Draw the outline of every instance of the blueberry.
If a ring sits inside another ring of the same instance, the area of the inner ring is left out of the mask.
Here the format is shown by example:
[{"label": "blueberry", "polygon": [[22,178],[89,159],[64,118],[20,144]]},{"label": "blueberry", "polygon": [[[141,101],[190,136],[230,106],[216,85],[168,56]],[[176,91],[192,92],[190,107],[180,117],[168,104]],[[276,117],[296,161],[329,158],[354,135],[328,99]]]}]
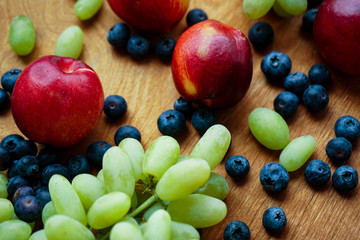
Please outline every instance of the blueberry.
[{"label": "blueberry", "polygon": [[275,51],[273,51],[264,57],[261,62],[261,69],[262,71],[270,82],[277,82],[281,81],[289,74],[291,69],[292,63],[289,57],[285,54],[281,52]]},{"label": "blueberry", "polygon": [[[102,166],[102,161],[104,153],[110,148],[111,148],[111,146],[108,142],[104,141],[96,141],[94,142],[93,142],[87,147],[86,152],[86,158],[90,163],[98,166]],[[77,159],[77,161],[81,160],[82,159]],[[82,160],[85,161],[85,159]]]},{"label": "blueberry", "polygon": [[60,158],[60,153],[59,149],[50,146],[46,146],[46,147],[40,150],[38,155],[37,158],[39,162],[40,169],[42,169],[51,164],[53,164],[59,162]]},{"label": "blueberry", "polygon": [[16,215],[19,219],[24,221],[27,222],[34,222],[41,218],[42,208],[40,201],[35,197],[30,195],[20,197],[16,202],[14,206],[14,211]]},{"label": "blueberry", "polygon": [[191,102],[187,100],[182,97],[178,97],[180,98],[176,99],[173,106],[175,110],[182,112],[184,115],[185,116],[189,116],[193,113],[194,109]]},{"label": "blueberry", "polygon": [[157,120],[157,125],[160,132],[164,135],[166,135],[174,137],[179,135],[185,130],[186,126],[186,120],[184,115],[180,112],[176,110],[170,109],[171,110],[167,110],[160,115]]},{"label": "blueberry", "polygon": [[304,173],[306,181],[312,186],[315,187],[320,187],[324,185],[329,181],[331,176],[331,172],[330,168],[328,164],[320,160],[313,160],[308,163]]},{"label": "blueberry", "polygon": [[286,90],[292,92],[298,96],[302,96],[305,90],[309,87],[310,83],[310,81],[308,77],[303,73],[299,72],[295,72],[290,74],[285,78],[284,82],[284,86]]},{"label": "blueberry", "polygon": [[208,17],[207,15],[202,9],[196,8],[189,11],[186,17],[186,21],[189,28],[190,27],[195,24],[204,21],[208,19]]},{"label": "blueberry", "polygon": [[278,113],[285,119],[295,114],[298,108],[299,102],[299,98],[294,93],[287,91],[279,93],[277,96],[274,100],[274,108],[277,113]]},{"label": "blueberry", "polygon": [[324,1],[322,0],[307,0],[308,8],[313,8],[318,6]]},{"label": "blueberry", "polygon": [[6,148],[0,146],[0,171],[3,171],[9,169],[12,164],[12,160],[11,156],[9,152]]},{"label": "blueberry", "polygon": [[61,164],[55,163],[56,164],[51,164],[45,167],[42,172],[41,177],[41,181],[42,185],[48,185],[50,179],[53,175],[58,174],[62,175],[63,176],[68,179],[70,179],[69,170],[65,166]]},{"label": "blueberry", "polygon": [[212,109],[208,108],[201,108],[196,110],[195,110],[191,118],[191,122],[193,126],[200,134],[204,134],[207,130],[209,128],[213,125],[217,123],[217,118],[216,114]]},{"label": "blueberry", "polygon": [[313,29],[313,24],[318,10],[316,9],[311,9],[307,11],[306,11],[304,15],[303,14],[302,22],[302,26],[306,32],[312,33]]},{"label": "blueberry", "polygon": [[118,23],[111,27],[107,34],[107,39],[110,44],[114,47],[120,49],[124,49],[127,45],[127,43],[130,37],[131,33],[131,31],[128,25],[124,23]]},{"label": "blueberry", "polygon": [[280,164],[276,162],[272,162],[267,164],[262,168],[262,169],[260,173],[260,181],[265,190],[271,193],[276,193],[281,192],[287,187],[289,180],[289,175],[285,168]]},{"label": "blueberry", "polygon": [[327,143],[326,148],[326,153],[329,158],[336,164],[342,163],[349,159],[352,153],[352,146],[350,142],[346,139],[342,137],[337,137],[332,139]]},{"label": "blueberry", "polygon": [[23,157],[24,156],[29,155],[36,156],[38,152],[38,150],[37,146],[33,141],[29,140],[21,140],[17,145],[14,150],[14,154],[16,159],[19,159]]},{"label": "blueberry", "polygon": [[7,173],[7,175],[9,179],[18,175],[20,175],[18,169],[18,160],[15,160],[8,170]]},{"label": "blueberry", "polygon": [[70,177],[71,179],[75,177],[77,175],[83,173],[89,173],[90,171],[90,165],[88,160],[85,156],[77,154],[69,157],[66,162],[66,167],[68,168]]},{"label": "blueberry", "polygon": [[43,186],[41,182],[41,175],[37,175],[39,176],[33,176],[30,178],[28,178],[28,179],[30,183],[30,187],[32,187],[34,191],[35,191],[39,188]]},{"label": "blueberry", "polygon": [[282,232],[286,225],[287,221],[285,213],[280,207],[269,207],[264,213],[262,221],[264,227],[270,234],[274,234]]},{"label": "blueberry", "polygon": [[155,53],[156,55],[161,61],[166,62],[170,62],[172,59],[173,53],[176,43],[176,41],[171,37],[162,37],[156,42],[155,47]]},{"label": "blueberry", "polygon": [[358,172],[352,167],[347,165],[343,165],[336,169],[334,173],[333,174],[332,179],[333,185],[336,190],[340,192],[345,192],[355,188],[357,186],[358,182]]},{"label": "blueberry", "polygon": [[224,230],[223,237],[224,240],[249,240],[251,236],[250,230],[246,223],[245,223],[241,221],[233,221],[226,225],[226,226]]},{"label": "blueberry", "polygon": [[10,99],[9,95],[4,89],[0,89],[0,112],[6,109],[10,106]]},{"label": "blueberry", "polygon": [[39,170],[39,165],[38,160],[33,156],[29,155],[21,158],[17,163],[18,171],[20,175],[24,177],[33,176],[37,174]]},{"label": "blueberry", "polygon": [[14,152],[16,147],[24,138],[23,137],[17,134],[11,134],[2,139],[1,143],[0,141],[0,146],[6,148],[10,153],[12,157],[16,156]]},{"label": "blueberry", "polygon": [[4,89],[5,90],[10,93],[11,93],[17,80],[19,76],[22,71],[23,70],[17,69],[11,69],[3,74],[1,78],[1,83]]},{"label": "blueberry", "polygon": [[121,127],[116,131],[116,132],[114,136],[115,145],[119,145],[119,144],[123,139],[128,138],[128,137],[133,138],[141,142],[141,135],[138,129],[132,126],[126,125]]},{"label": "blueberry", "polygon": [[274,38],[274,32],[272,27],[269,23],[262,21],[255,23],[250,29],[248,35],[250,41],[256,50],[263,50],[266,48],[273,42]]},{"label": "blueberry", "polygon": [[339,118],[336,122],[334,128],[336,137],[343,137],[347,139],[347,140],[351,142],[355,142],[360,136],[360,123],[358,120],[351,116],[346,115]]},{"label": "blueberry", "polygon": [[146,38],[144,36],[138,35],[135,35],[131,36],[127,43],[127,50],[133,58],[137,59],[141,59],[144,58],[149,55],[150,51],[150,41]]},{"label": "blueberry", "polygon": [[328,85],[330,81],[331,77],[329,70],[322,64],[314,64],[309,70],[308,74],[311,84],[318,84],[324,86]]},{"label": "blueberry", "polygon": [[232,156],[227,159],[225,165],[225,169],[228,175],[231,177],[235,179],[240,179],[245,177],[248,173],[250,169],[250,165],[248,161],[245,157],[237,155],[233,156]]},{"label": "blueberry", "polygon": [[12,200],[13,203],[17,203],[16,202],[20,197],[29,195],[34,196],[35,196],[35,193],[32,187],[28,186],[22,186],[18,188],[13,195]]},{"label": "blueberry", "polygon": [[43,209],[44,207],[47,203],[51,201],[51,197],[50,195],[48,186],[43,186],[39,187],[36,191],[36,193],[35,195],[36,197],[40,202]]},{"label": "blueberry", "polygon": [[13,196],[13,195],[17,189],[23,186],[29,186],[30,184],[30,182],[26,179],[23,177],[19,175],[18,175],[11,178],[10,178],[7,184],[7,189],[9,196]]},{"label": "blueberry", "polygon": [[314,112],[319,112],[325,109],[327,106],[329,102],[329,98],[328,94],[326,90],[323,86],[315,84],[316,85],[312,85],[306,89],[303,95],[303,100],[304,104],[309,111]]},{"label": "blueberry", "polygon": [[126,101],[122,96],[116,95],[111,95],[107,97],[104,102],[103,110],[106,116],[111,119],[118,119],[125,115],[125,114],[127,110],[127,105]]}]

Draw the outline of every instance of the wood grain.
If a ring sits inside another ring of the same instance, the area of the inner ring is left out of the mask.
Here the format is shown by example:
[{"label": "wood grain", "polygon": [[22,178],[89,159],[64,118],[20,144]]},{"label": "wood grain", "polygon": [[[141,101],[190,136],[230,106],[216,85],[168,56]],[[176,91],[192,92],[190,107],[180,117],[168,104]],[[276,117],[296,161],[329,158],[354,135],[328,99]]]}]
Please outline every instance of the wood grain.
[{"label": "wood grain", "polygon": [[[228,215],[219,225],[203,230],[202,239],[222,239],[223,230],[230,221],[241,220],[248,224],[253,239],[359,239],[360,231],[360,201],[359,186],[352,192],[342,195],[335,191],[330,181],[323,189],[315,190],[306,183],[304,176],[304,168],[290,174],[290,183],[283,193],[276,195],[270,195],[263,190],[259,180],[260,170],[267,162],[278,161],[280,152],[267,150],[254,139],[249,130],[247,120],[249,114],[255,107],[265,107],[273,109],[273,101],[276,95],[285,89],[269,84],[260,70],[261,59],[272,50],[281,51],[289,55],[293,63],[292,72],[300,71],[306,73],[314,63],[325,63],[313,44],[312,37],[301,30],[302,16],[280,18],[271,12],[261,19],[270,23],[275,31],[275,40],[269,48],[261,52],[253,51],[254,72],[251,86],[243,100],[233,108],[224,110],[218,112],[219,122],[225,125],[232,132],[232,145],[226,157],[233,155],[242,155],[247,157],[252,168],[245,180],[235,181],[225,174],[224,161],[214,170],[228,179],[231,191],[225,202],[228,207]],[[138,128],[142,135],[142,143],[145,150],[155,138],[161,135],[156,126],[157,117],[165,110],[173,107],[173,103],[179,96],[173,84],[170,66],[162,63],[153,56],[141,61],[134,61],[126,52],[117,52],[107,43],[106,35],[111,26],[122,21],[113,13],[105,0],[100,12],[92,19],[84,22],[79,21],[73,12],[74,0],[1,0],[0,8],[0,75],[12,68],[23,68],[32,61],[44,55],[54,54],[56,40],[62,31],[70,25],[79,25],[84,31],[84,48],[80,59],[90,65],[98,73],[103,85],[105,96],[112,94],[122,95],[128,102],[128,111],[125,117],[119,121],[111,122],[103,115],[94,131],[81,143],[64,151],[63,159],[72,154],[84,154],[86,147],[94,140],[105,140],[114,145],[113,135],[121,125],[132,125]],[[325,149],[327,142],[335,136],[333,128],[335,121],[343,115],[351,115],[360,120],[360,77],[349,77],[331,68],[332,83],[328,90],[330,98],[330,103],[326,110],[318,114],[310,114],[304,106],[300,105],[296,115],[288,120],[291,135],[291,139],[304,135],[311,134],[317,141],[317,147],[310,159],[320,159],[326,161],[334,172],[336,168],[326,156]],[[216,0],[198,1],[192,0],[189,9],[197,7],[206,11],[209,17],[233,26],[247,34],[250,26],[258,20],[250,20],[245,17],[242,10],[242,1],[222,1]],[[7,36],[11,20],[18,14],[28,15],[33,21],[36,29],[36,45],[34,50],[29,56],[19,57],[10,48]],[[262,215],[269,206],[281,206],[284,210],[289,221],[283,233],[277,236],[270,236],[262,226]],[[196,132],[188,120],[187,130],[178,140],[181,147],[181,154],[189,154],[200,136]],[[20,133],[13,120],[10,109],[1,114],[0,139],[11,133]],[[353,145],[353,154],[347,163],[360,171],[360,147],[358,142]],[[187,27],[184,19],[169,35],[177,38]],[[158,36],[151,36],[154,42]]]}]

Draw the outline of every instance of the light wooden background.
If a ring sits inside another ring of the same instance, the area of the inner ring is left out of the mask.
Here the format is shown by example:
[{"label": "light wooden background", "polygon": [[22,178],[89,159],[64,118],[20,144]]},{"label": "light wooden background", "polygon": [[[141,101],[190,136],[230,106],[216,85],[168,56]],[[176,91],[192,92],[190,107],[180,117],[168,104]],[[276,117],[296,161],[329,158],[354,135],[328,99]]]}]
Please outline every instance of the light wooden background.
[{"label": "light wooden background", "polygon": [[[289,55],[293,63],[292,72],[298,71],[306,73],[314,63],[324,63],[313,43],[311,35],[306,34],[301,30],[302,16],[280,18],[271,12],[261,20],[269,21],[275,31],[275,40],[269,48],[261,52],[253,51],[254,72],[251,86],[244,99],[235,107],[219,112],[219,122],[225,125],[232,133],[232,146],[226,158],[232,155],[243,155],[249,159],[251,169],[245,180],[234,181],[225,174],[224,161],[214,170],[228,179],[231,190],[226,200],[228,211],[227,217],[219,224],[203,231],[202,239],[222,239],[223,230],[230,221],[237,220],[245,221],[250,228],[253,239],[360,239],[360,199],[359,186],[349,194],[342,195],[335,191],[330,182],[320,190],[315,190],[308,185],[304,177],[304,168],[290,174],[290,181],[286,191],[277,195],[270,195],[263,190],[259,180],[260,169],[267,163],[278,160],[280,152],[267,150],[255,141],[248,128],[247,117],[255,107],[265,107],[273,109],[273,101],[276,95],[285,89],[271,85],[266,80],[260,69],[261,59],[272,50],[281,51]],[[174,102],[179,96],[173,84],[170,66],[162,63],[154,56],[141,61],[134,61],[126,52],[116,52],[106,41],[107,32],[115,23],[122,22],[111,10],[106,0],[99,13],[91,20],[83,22],[77,19],[73,11],[74,0],[0,0],[0,75],[12,68],[23,68],[32,61],[44,55],[54,54],[56,40],[63,30],[71,25],[79,25],[84,31],[84,48],[80,59],[90,65],[98,74],[102,82],[105,95],[118,94],[124,97],[129,105],[125,118],[112,123],[103,115],[94,131],[80,144],[64,151],[64,159],[71,154],[83,154],[88,144],[96,140],[105,140],[114,145],[113,136],[118,127],[126,124],[136,126],[142,134],[142,143],[145,150],[153,140],[160,135],[156,125],[157,117],[165,110],[172,108]],[[310,114],[302,104],[294,117],[288,120],[291,135],[291,139],[308,134],[312,135],[317,141],[318,145],[311,159],[320,159],[329,163],[333,173],[336,168],[326,156],[325,149],[327,142],[335,136],[333,128],[335,121],[343,115],[351,115],[360,120],[360,78],[347,76],[331,68],[332,84],[329,89],[330,103],[326,110],[318,114]],[[246,35],[251,25],[257,21],[247,19],[243,13],[241,0],[232,0],[228,1],[212,0],[203,1],[191,0],[189,10],[196,7],[204,9],[210,18],[218,20],[242,30]],[[13,18],[20,14],[28,15],[33,21],[36,29],[36,45],[34,50],[29,56],[19,57],[11,50],[7,37],[10,24]],[[262,214],[270,206],[280,206],[286,213],[288,223],[283,233],[277,236],[270,236],[262,226]],[[189,154],[199,137],[188,120],[186,133],[178,138],[181,148],[181,154]],[[13,120],[10,109],[0,116],[0,139],[11,133],[20,133]],[[360,147],[358,142],[353,147],[353,154],[347,163],[360,171]],[[176,38],[187,28],[184,18],[173,32],[168,34]]]}]

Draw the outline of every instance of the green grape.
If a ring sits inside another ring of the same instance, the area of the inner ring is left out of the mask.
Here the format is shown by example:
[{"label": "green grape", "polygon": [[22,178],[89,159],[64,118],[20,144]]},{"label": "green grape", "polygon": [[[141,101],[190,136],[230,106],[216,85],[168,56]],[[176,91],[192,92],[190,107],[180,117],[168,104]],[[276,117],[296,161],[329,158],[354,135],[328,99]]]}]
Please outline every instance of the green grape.
[{"label": "green grape", "polygon": [[154,204],[147,210],[146,211],[143,216],[144,219],[147,220],[149,219],[152,214],[156,211],[160,209],[164,209],[164,208],[160,203],[156,203]]},{"label": "green grape", "polygon": [[26,222],[19,220],[6,220],[8,221],[1,222],[0,225],[0,239],[3,240],[28,240],[31,234],[32,230],[30,226]]},{"label": "green grape", "polygon": [[307,8],[307,0],[277,0],[277,1],[281,8],[285,10],[287,12],[292,15],[299,15],[305,12]]},{"label": "green grape", "polygon": [[280,114],[270,109],[264,108],[255,108],[250,114],[248,118],[249,127],[254,137],[263,145],[268,148],[272,150],[280,150],[286,147],[290,140],[290,133],[287,124]]},{"label": "green grape", "polygon": [[316,141],[313,137],[309,135],[305,135],[297,138],[293,140],[285,147],[281,153],[279,158],[279,162],[286,170],[290,172],[295,171],[301,167],[310,157],[314,151],[316,146]]},{"label": "green grape", "polygon": [[138,205],[137,195],[135,194],[134,193],[131,197],[131,208],[136,208]]},{"label": "green grape", "polygon": [[231,135],[227,128],[221,124],[217,124],[210,127],[199,140],[196,144],[190,155],[191,158],[199,158],[203,159],[207,161],[212,171],[220,162],[221,162],[227,151],[230,145],[231,139]]},{"label": "green grape", "polygon": [[196,228],[195,228],[191,225],[183,223],[171,221],[171,240],[186,240],[184,239],[191,240],[200,240],[200,236],[199,233]]},{"label": "green grape", "polygon": [[55,55],[60,56],[66,57],[70,57],[76,59],[79,57],[82,51],[83,45],[83,33],[80,27],[73,25],[64,30],[61,34],[57,40],[55,50]]},{"label": "green grape", "polygon": [[203,228],[212,226],[218,223],[224,219],[227,212],[227,208],[224,202],[216,198],[201,194],[192,194],[181,199],[170,202],[167,209],[170,215],[172,220],[175,221],[184,223],[189,224],[196,228]]},{"label": "green grape", "polygon": [[65,215],[58,214],[49,218],[44,225],[45,233],[48,240],[73,240],[77,239],[86,240],[95,240],[93,233],[85,226],[76,220]]},{"label": "green grape", "polygon": [[49,190],[53,206],[57,214],[62,214],[71,217],[75,219],[84,225],[88,224],[87,223],[87,219],[85,211],[83,206],[76,192],[69,181],[63,176],[58,174],[54,174],[50,179],[49,184]]},{"label": "green grape", "polygon": [[180,151],[180,147],[177,141],[173,138],[169,136],[160,136],[151,143],[145,154],[143,162],[143,173],[149,175],[153,176],[155,181],[159,180],[166,170],[171,166],[176,163],[179,156]]},{"label": "green grape", "polygon": [[102,169],[98,172],[97,176],[98,180],[99,180],[104,183],[105,182],[104,179],[103,170]]},{"label": "green grape", "polygon": [[77,17],[81,20],[87,20],[91,18],[98,12],[102,5],[102,0],[77,0],[74,7],[74,11]]},{"label": "green grape", "polygon": [[10,26],[9,35],[9,40],[11,48],[13,49],[15,53],[21,56],[23,56],[27,55],[32,52],[33,49],[35,45],[36,34],[35,29],[33,23],[29,17],[23,15],[19,15],[14,18]]},{"label": "green grape", "polygon": [[93,204],[89,210],[87,214],[88,222],[90,226],[96,229],[102,229],[110,226],[121,220],[130,209],[131,201],[130,197],[126,194],[122,192],[111,192],[97,199]]},{"label": "green grape", "polygon": [[170,240],[171,238],[171,220],[170,216],[168,212],[162,209],[159,209],[152,214],[145,225],[142,230],[143,232],[144,240],[155,240],[153,239]]},{"label": "green grape", "polygon": [[105,184],[102,182],[96,177],[90,174],[83,173],[85,174],[80,174],[74,177],[72,181],[72,185],[74,189],[79,197],[84,208],[87,211],[95,201],[97,199],[102,196],[106,194],[106,191]]},{"label": "green grape", "polygon": [[35,232],[30,236],[29,240],[48,240],[45,234],[45,230],[44,229],[40,229],[42,230],[39,230]]},{"label": "green grape", "polygon": [[156,192],[159,198],[163,200],[170,201],[179,199],[184,197],[192,193],[206,182],[210,175],[210,168],[207,162],[203,159],[189,158],[191,159],[184,160],[170,167],[163,175],[160,179],[156,186]]},{"label": "green grape", "polygon": [[133,174],[132,167],[129,159],[126,153],[117,146],[113,146],[106,151],[103,157],[103,172],[105,185],[108,192],[116,192],[118,191],[126,193],[128,196],[132,196],[135,186],[135,178]]},{"label": "green grape", "polygon": [[142,168],[143,160],[145,155],[143,147],[139,141],[133,138],[126,138],[120,142],[119,147],[128,155],[132,168],[135,179],[135,181],[138,181],[142,176]]},{"label": "green grape", "polygon": [[137,223],[133,223],[132,221],[122,221],[120,222],[115,224],[112,228],[110,232],[110,240],[142,240],[144,239],[140,228]]},{"label": "green grape", "polygon": [[227,196],[229,192],[229,186],[227,180],[219,174],[214,172],[211,172],[209,179],[205,182],[205,184],[196,190],[195,193],[199,193],[203,194],[217,198],[221,200],[224,200]]},{"label": "green grape", "polygon": [[289,16],[290,14],[283,9],[276,0],[274,3],[273,8],[273,9],[276,13],[278,16],[285,17]]},{"label": "green grape", "polygon": [[42,211],[42,222],[44,223],[52,216],[56,214],[52,201],[51,201],[47,203],[44,207]]},{"label": "green grape", "polygon": [[0,198],[6,198],[8,197],[7,186],[8,181],[7,176],[2,173],[0,173]]},{"label": "green grape", "polygon": [[4,198],[0,198],[0,222],[6,221],[11,219],[14,213],[14,208],[12,202],[9,200]]},{"label": "green grape", "polygon": [[[36,222],[24,222],[27,223],[33,231],[35,224],[35,223]],[[14,214],[13,214],[11,219],[9,220],[18,220],[22,221],[23,220],[19,219],[15,213],[14,211]]]},{"label": "green grape", "polygon": [[266,15],[273,5],[275,1],[276,0],[243,0],[243,10],[246,16],[251,19],[257,19],[262,17]]}]

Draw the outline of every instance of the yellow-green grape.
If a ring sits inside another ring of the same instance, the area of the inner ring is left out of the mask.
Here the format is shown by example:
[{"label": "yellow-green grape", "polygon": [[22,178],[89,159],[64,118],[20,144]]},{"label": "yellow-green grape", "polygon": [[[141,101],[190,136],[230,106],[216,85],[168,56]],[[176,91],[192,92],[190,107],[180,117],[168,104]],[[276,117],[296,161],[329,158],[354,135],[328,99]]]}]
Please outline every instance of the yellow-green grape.
[{"label": "yellow-green grape", "polygon": [[[36,222],[24,222],[27,223],[33,231],[35,224],[35,223]],[[19,219],[15,213],[15,211],[11,219],[12,220],[18,220],[22,221],[23,220]]]},{"label": "yellow-green grape", "polygon": [[207,162],[203,159],[189,158],[191,159],[184,160],[170,167],[163,175],[160,179],[156,186],[156,192],[159,198],[163,200],[170,201],[179,199],[184,197],[192,193],[206,182],[210,175],[211,170]]},{"label": "yellow-green grape", "polygon": [[135,186],[135,178],[133,173],[131,164],[127,154],[117,146],[113,146],[106,151],[103,157],[103,172],[105,185],[108,192],[116,192],[118,191],[126,193],[128,196],[132,196]]},{"label": "yellow-green grape", "polygon": [[87,219],[85,211],[83,206],[76,192],[69,181],[63,176],[58,174],[54,174],[50,179],[49,184],[49,190],[52,202],[56,213],[65,215],[70,217],[78,221],[84,225],[88,224],[87,223]]},{"label": "yellow-green grape", "polygon": [[19,220],[6,220],[8,221],[1,222],[0,225],[0,239],[3,240],[28,240],[31,234],[32,230],[30,226],[26,222]]},{"label": "yellow-green grape", "polygon": [[7,188],[8,178],[2,173],[0,173],[0,198],[7,198],[8,196]]},{"label": "yellow-green grape", "polygon": [[171,220],[170,216],[168,212],[162,209],[159,209],[152,214],[148,220],[145,226],[142,230],[144,238],[144,240],[155,240],[153,239],[170,240],[171,238]]},{"label": "yellow-green grape", "polygon": [[97,179],[104,183],[105,182],[104,179],[103,170],[102,169],[100,170],[99,171],[96,177],[99,178]]},{"label": "yellow-green grape", "polygon": [[90,209],[91,205],[100,197],[106,194],[106,191],[105,184],[102,182],[96,177],[90,174],[83,173],[85,174],[80,174],[74,177],[72,181],[72,185],[74,189],[79,197],[83,206],[86,211]]},{"label": "yellow-green grape", "polygon": [[70,57],[76,59],[79,57],[82,51],[83,45],[83,33],[80,27],[73,25],[64,30],[61,34],[57,40],[55,50],[55,55],[65,57]]},{"label": "yellow-green grape", "polygon": [[200,240],[200,236],[198,230],[191,225],[183,223],[172,221],[171,224],[171,240],[185,240],[183,239],[192,240]]},{"label": "yellow-green grape", "polygon": [[141,177],[143,173],[142,172],[142,167],[143,161],[145,154],[143,147],[139,141],[133,138],[126,138],[120,142],[119,147],[128,155],[132,168],[135,179],[135,181],[138,181]]},{"label": "yellow-green grape", "polygon": [[307,8],[307,0],[277,0],[277,1],[281,8],[285,10],[287,12],[292,15],[299,15],[305,12]]},{"label": "yellow-green grape", "polygon": [[160,203],[156,203],[154,204],[148,209],[146,211],[143,215],[143,218],[146,220],[148,220],[152,214],[156,211],[160,209],[164,209],[164,208]]},{"label": "yellow-green grape", "polygon": [[97,199],[93,204],[89,210],[87,215],[88,219],[88,222],[90,226],[96,229],[102,229],[110,226],[121,220],[126,214],[129,211],[131,202],[130,197],[126,194],[122,192],[111,192]]},{"label": "yellow-green grape", "polygon": [[11,219],[14,213],[14,209],[13,204],[9,200],[4,198],[0,198],[0,222],[6,221]]},{"label": "yellow-green grape", "polygon": [[83,240],[95,240],[93,233],[85,226],[76,220],[65,215],[58,214],[49,218],[44,225],[45,234],[48,240],[76,240],[74,239]]},{"label": "yellow-green grape", "polygon": [[201,194],[192,194],[181,199],[170,202],[167,209],[170,215],[172,220],[175,221],[184,223],[189,224],[196,228],[202,228],[209,227],[215,225],[221,221],[225,218],[227,212],[227,208],[224,202],[216,198]]},{"label": "yellow-green grape", "polygon": [[286,147],[290,140],[290,134],[289,129],[287,124],[280,114],[270,109],[264,108],[255,108],[250,114],[248,118],[249,127],[254,137],[263,145],[268,148],[272,150],[280,150]]},{"label": "yellow-green grape", "polygon": [[102,0],[77,0],[74,7],[74,11],[77,17],[81,20],[87,20],[91,18],[98,12],[102,5]]},{"label": "yellow-green grape", "polygon": [[143,173],[147,175],[153,176],[153,180],[159,180],[166,170],[174,164],[176,163],[179,156],[180,151],[180,147],[177,141],[173,137],[167,136],[160,136],[151,143],[145,154],[143,162]]},{"label": "yellow-green grape", "polygon": [[122,221],[117,223],[112,227],[112,228],[110,232],[110,240],[142,240],[144,239],[140,228],[137,223],[134,223],[130,221]]},{"label": "yellow-green grape", "polygon": [[231,139],[231,135],[228,129],[224,126],[220,124],[217,124],[210,127],[199,140],[196,144],[190,155],[191,158],[199,158],[203,159],[208,162],[211,170],[212,170],[221,162],[227,151],[230,145]]},{"label": "yellow-green grape", "polygon": [[52,201],[51,201],[47,203],[44,207],[42,211],[42,221],[44,224],[47,220],[48,219],[52,216],[56,214]]},{"label": "yellow-green grape", "polygon": [[277,0],[274,2],[273,9],[275,11],[278,16],[285,17],[289,16],[290,14],[283,9],[278,3]]},{"label": "yellow-green grape", "polygon": [[309,135],[305,135],[297,138],[291,141],[285,148],[281,153],[279,158],[279,162],[286,170],[290,172],[295,171],[301,167],[310,157],[314,151],[316,146],[316,141],[313,137]]},{"label": "yellow-green grape", "polygon": [[275,0],[243,0],[243,10],[246,16],[251,19],[257,19],[262,17],[266,15],[273,5]]},{"label": "yellow-green grape", "polygon": [[13,49],[15,53],[21,56],[23,56],[27,55],[32,52],[33,49],[35,45],[35,40],[36,36],[35,29],[33,23],[29,17],[23,15],[19,15],[14,18],[10,26],[9,35],[9,40],[11,48]]},{"label": "yellow-green grape", "polygon": [[227,180],[219,174],[214,172],[211,172],[209,179],[205,182],[205,184],[196,190],[195,193],[199,193],[203,194],[217,198],[221,200],[225,199],[229,193],[229,186]]},{"label": "yellow-green grape", "polygon": [[39,230],[35,232],[30,236],[29,240],[48,240],[46,236],[45,231],[46,230],[42,229],[40,230]]}]

